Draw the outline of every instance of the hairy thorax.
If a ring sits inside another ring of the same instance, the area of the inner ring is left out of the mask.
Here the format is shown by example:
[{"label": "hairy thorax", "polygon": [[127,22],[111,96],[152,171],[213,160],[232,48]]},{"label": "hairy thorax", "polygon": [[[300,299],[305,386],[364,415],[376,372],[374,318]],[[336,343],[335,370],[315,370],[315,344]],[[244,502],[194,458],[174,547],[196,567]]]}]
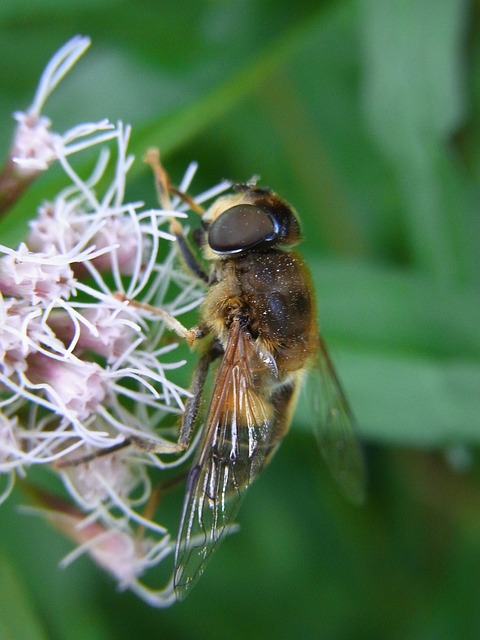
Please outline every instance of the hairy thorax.
[{"label": "hairy thorax", "polygon": [[235,317],[243,320],[252,338],[259,347],[272,355],[279,369],[286,372],[293,372],[305,366],[306,361],[316,352],[318,338],[315,303],[308,273],[303,261],[297,253],[271,250],[264,252],[251,252],[244,256],[218,260],[212,273],[211,292],[203,304],[201,310],[202,324],[219,337],[222,343],[226,340],[230,324]]}]

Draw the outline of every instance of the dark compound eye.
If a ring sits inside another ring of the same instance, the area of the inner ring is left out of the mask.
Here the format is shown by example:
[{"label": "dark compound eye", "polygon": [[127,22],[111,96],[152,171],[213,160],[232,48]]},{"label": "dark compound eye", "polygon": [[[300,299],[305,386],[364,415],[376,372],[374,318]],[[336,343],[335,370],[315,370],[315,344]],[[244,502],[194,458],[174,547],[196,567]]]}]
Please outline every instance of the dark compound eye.
[{"label": "dark compound eye", "polygon": [[277,235],[277,226],[275,221],[269,213],[263,209],[251,204],[240,204],[232,207],[220,215],[211,225],[208,232],[208,244],[214,252],[222,254],[236,253],[247,250],[265,242],[269,242],[275,239]]}]

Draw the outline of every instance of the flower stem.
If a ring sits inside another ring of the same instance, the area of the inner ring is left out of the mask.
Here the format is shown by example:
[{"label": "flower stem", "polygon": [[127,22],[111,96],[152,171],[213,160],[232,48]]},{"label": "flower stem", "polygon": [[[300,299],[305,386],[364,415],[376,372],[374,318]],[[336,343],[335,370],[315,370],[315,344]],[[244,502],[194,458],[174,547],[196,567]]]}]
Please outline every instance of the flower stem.
[{"label": "flower stem", "polygon": [[39,172],[33,172],[24,173],[20,172],[10,156],[0,173],[0,218],[4,215],[13,204],[17,201],[36,178]]}]

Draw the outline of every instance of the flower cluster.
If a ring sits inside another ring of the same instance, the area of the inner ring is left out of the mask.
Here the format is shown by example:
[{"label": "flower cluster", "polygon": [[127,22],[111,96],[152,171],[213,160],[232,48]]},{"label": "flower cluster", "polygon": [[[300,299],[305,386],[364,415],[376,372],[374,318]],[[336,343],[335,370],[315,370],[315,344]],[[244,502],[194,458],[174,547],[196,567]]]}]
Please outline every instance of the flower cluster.
[{"label": "flower cluster", "polygon": [[[167,373],[183,363],[170,359],[176,344],[161,340],[166,324],[149,310],[155,305],[174,317],[195,307],[202,297],[197,285],[175,266],[175,247],[164,248],[174,238],[161,226],[172,217],[185,217],[185,206],[174,197],[169,208],[145,209],[142,202],[125,202],[125,180],[133,159],[127,152],[130,128],[104,121],[82,125],[61,135],[50,131],[51,123],[40,111],[52,90],[88,47],[89,39],[78,37],[67,43],[54,57],[45,70],[32,105],[27,112],[14,114],[18,124],[6,168],[0,176],[0,197],[9,191],[4,201],[17,199],[27,183],[56,160],[70,183],[50,202],[43,203],[30,225],[28,236],[15,250],[0,245],[0,502],[7,498],[17,477],[26,477],[31,465],[43,465],[61,478],[71,502],[41,492],[36,493],[46,516],[80,545],[63,563],[86,551],[115,577],[121,587],[132,589],[157,607],[172,602],[172,584],[162,589],[149,589],[140,580],[146,569],[159,563],[173,548],[167,530],[149,518],[153,500],[149,471],[180,464],[185,455],[165,460],[152,452],[171,449],[176,435],[160,426],[166,414],[181,413],[188,391],[170,381]],[[98,149],[96,165],[87,178],[81,178],[67,158],[87,148]],[[221,192],[228,185],[222,184],[194,199],[199,203]],[[191,164],[179,188],[186,191],[197,167]],[[148,450],[122,446],[122,442],[152,442]],[[132,299],[145,305],[128,304]],[[159,251],[166,255],[160,263]]]}]

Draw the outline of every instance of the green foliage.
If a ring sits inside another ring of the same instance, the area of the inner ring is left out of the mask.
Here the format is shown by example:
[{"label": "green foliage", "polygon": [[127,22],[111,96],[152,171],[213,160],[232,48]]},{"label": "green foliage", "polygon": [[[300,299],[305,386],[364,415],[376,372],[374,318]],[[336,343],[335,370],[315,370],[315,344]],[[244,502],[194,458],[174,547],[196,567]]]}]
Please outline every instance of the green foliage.
[{"label": "green foliage", "polygon": [[[13,638],[40,637],[63,638],[90,637],[275,638],[477,638],[479,634],[480,510],[477,464],[460,476],[438,455],[424,450],[477,445],[480,440],[480,274],[478,180],[480,175],[479,14],[476,4],[460,0],[372,0],[284,3],[267,0],[102,2],[21,2],[0,5],[1,148],[8,151],[11,112],[28,105],[42,68],[53,52],[74,33],[90,34],[94,45],[48,102],[45,111],[59,132],[82,121],[119,118],[133,125],[132,150],[140,159],[147,146],[158,145],[174,179],[192,158],[201,162],[195,186],[200,190],[224,177],[243,180],[256,174],[295,205],[304,223],[304,251],[313,269],[322,329],[371,451],[371,503],[358,512],[338,499],[314,452],[305,408],[271,468],[252,490],[241,514],[242,532],[228,540],[189,600],[165,612],[150,611],[130,595],[121,595],[84,560],[61,574],[55,566],[66,546],[53,553],[56,538],[37,522],[3,509],[1,538],[4,554],[15,558],[15,571],[3,561],[0,635]],[[38,203],[62,186],[58,172],[52,167],[0,224],[0,243],[18,243]],[[139,160],[134,167],[130,196],[156,203],[149,173]],[[379,448],[384,445],[424,449],[411,452]],[[26,615],[14,633],[11,622]]]},{"label": "green foliage", "polygon": [[0,559],[0,584],[2,596],[0,603],[0,635],[7,640],[42,640],[47,637],[42,624],[36,617],[34,607],[30,597],[10,561],[8,557],[1,554]]}]

